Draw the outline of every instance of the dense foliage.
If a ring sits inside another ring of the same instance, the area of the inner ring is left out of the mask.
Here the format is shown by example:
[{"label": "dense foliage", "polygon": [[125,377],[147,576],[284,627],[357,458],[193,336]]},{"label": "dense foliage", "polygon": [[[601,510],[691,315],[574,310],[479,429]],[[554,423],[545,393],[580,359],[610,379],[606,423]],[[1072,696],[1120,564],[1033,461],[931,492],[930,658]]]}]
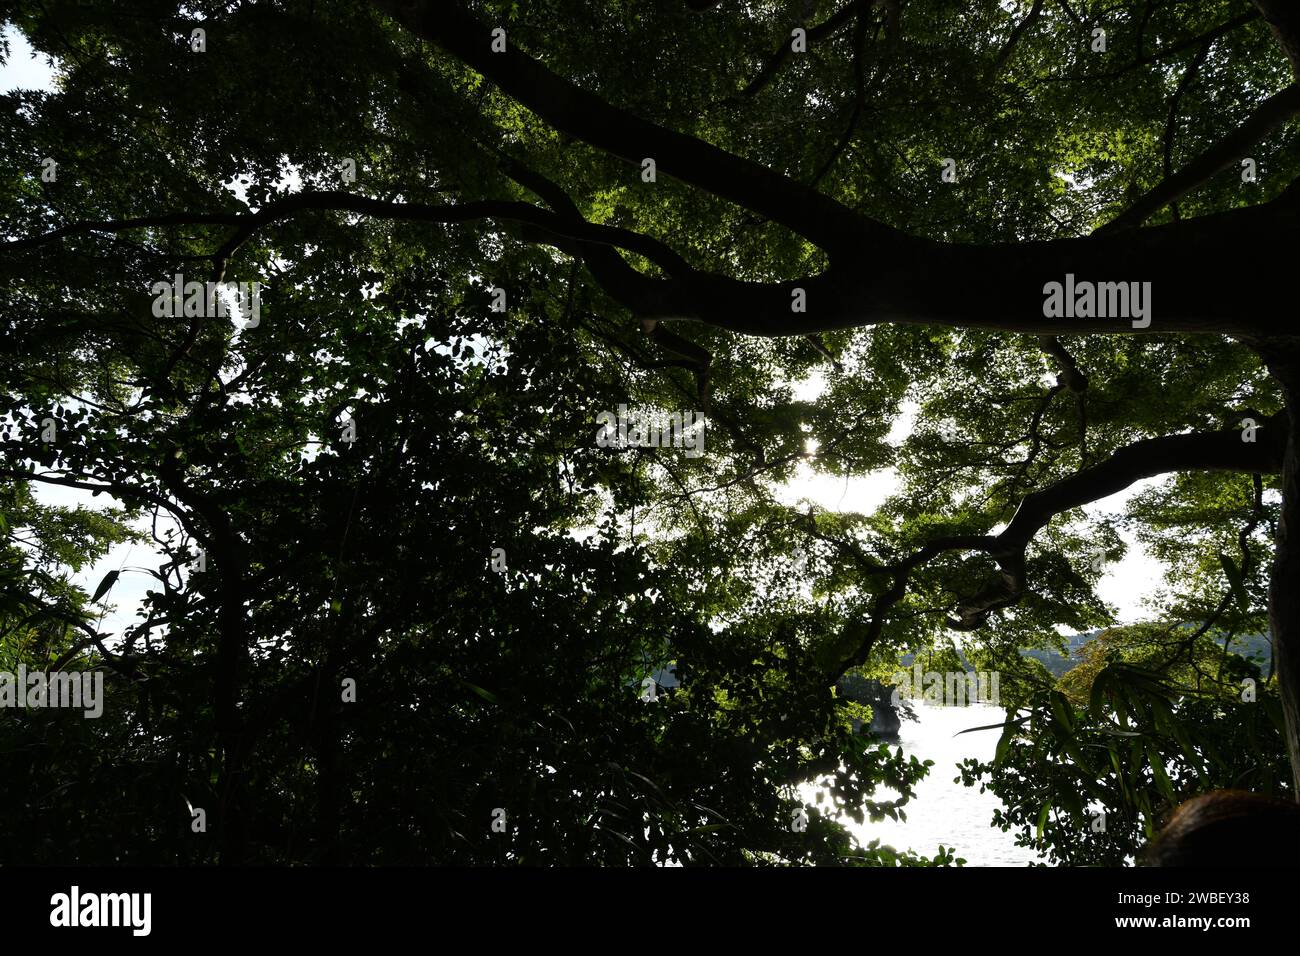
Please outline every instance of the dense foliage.
[{"label": "dense foliage", "polygon": [[[699,270],[773,284],[824,268],[825,252],[772,218],[574,139],[472,68],[366,2],[0,2],[0,13],[59,65],[55,91],[7,93],[0,125],[0,232],[11,242],[77,223],[152,219],[136,228],[84,228],[0,254],[0,669],[100,668],[107,677],[103,718],[56,710],[0,710],[0,862],[704,863],[953,863],[948,848],[923,857],[855,845],[825,805],[802,807],[796,785],[829,774],[835,809],[860,819],[900,814],[925,766],[851,729],[864,713],[833,690],[845,669],[888,679],[906,653],[950,651],[956,629],[971,665],[1000,671],[1008,723],[995,759],[959,771],[1006,802],[996,821],[1060,863],[1129,860],[1181,798],[1219,786],[1289,792],[1276,674],[1228,649],[1233,637],[1267,632],[1267,574],[1279,503],[1277,475],[1188,470],[1154,479],[1116,515],[1067,507],[1026,547],[1024,594],[974,621],[959,610],[1000,574],[994,554],[948,547],[897,570],[937,539],[997,534],[1029,494],[1102,464],[1135,441],[1275,421],[1284,397],[1251,348],[1226,334],[1060,335],[910,322],[761,338],[705,323],[644,323],[548,219],[390,213],[377,204],[570,203],[589,222],[655,237]],[[1287,59],[1250,3],[827,2],[546,2],[458,4],[549,68],[625,111],[759,162],[879,222],[931,240],[989,244],[1085,235],[1230,130],[1291,75]],[[1284,126],[1255,144],[1256,182],[1226,169],[1156,217],[1164,222],[1273,200],[1300,171],[1296,129]],[[597,445],[596,415],[623,405],[705,413],[704,452]],[[1094,586],[1123,549],[1126,526],[1170,569],[1142,624],[1119,628]],[[157,315],[152,286],[184,278],[262,283],[259,321]],[[845,481],[889,472],[894,490],[870,513],[840,513],[797,500],[786,484],[811,472]],[[152,567],[126,567],[94,600],[71,577],[127,539],[160,556]],[[1080,665],[1058,682],[1018,651],[1104,627]],[[134,625],[101,633],[101,613],[129,574],[152,579]],[[283,217],[237,218],[312,192],[326,198]],[[826,24],[801,52],[773,59],[798,24]],[[643,701],[644,679],[672,663],[680,685]],[[663,264],[629,246],[625,261],[653,275]],[[95,494],[94,509],[69,503],[69,490]]]}]

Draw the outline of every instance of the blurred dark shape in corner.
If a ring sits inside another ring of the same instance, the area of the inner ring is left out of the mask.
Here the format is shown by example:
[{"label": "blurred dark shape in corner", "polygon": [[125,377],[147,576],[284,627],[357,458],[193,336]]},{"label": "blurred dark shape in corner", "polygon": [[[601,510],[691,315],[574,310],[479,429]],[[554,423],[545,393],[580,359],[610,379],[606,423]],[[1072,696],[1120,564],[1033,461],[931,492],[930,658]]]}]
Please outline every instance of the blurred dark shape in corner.
[{"label": "blurred dark shape in corner", "polygon": [[1190,799],[1179,806],[1167,825],[1137,858],[1140,865],[1158,867],[1288,867],[1300,865],[1300,803],[1238,790],[1219,790]]}]

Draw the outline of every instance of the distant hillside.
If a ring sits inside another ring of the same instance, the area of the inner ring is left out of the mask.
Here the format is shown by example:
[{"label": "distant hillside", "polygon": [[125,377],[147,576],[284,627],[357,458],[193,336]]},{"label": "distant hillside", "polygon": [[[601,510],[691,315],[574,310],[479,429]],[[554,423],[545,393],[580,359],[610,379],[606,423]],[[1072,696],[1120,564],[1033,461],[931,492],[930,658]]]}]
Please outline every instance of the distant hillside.
[{"label": "distant hillside", "polygon": [[[1021,655],[1040,661],[1055,677],[1060,677],[1079,663],[1081,648],[1102,632],[1100,628],[1091,631],[1069,636],[1065,641],[1067,652],[1066,657],[1054,650],[1022,649]],[[1268,669],[1271,652],[1271,646],[1267,635],[1254,634],[1235,637],[1231,644],[1231,651],[1255,662],[1265,673]],[[910,669],[916,656],[910,653],[901,658],[901,665]],[[969,670],[973,668],[959,649],[958,653],[963,666]]]},{"label": "distant hillside", "polygon": [[1059,677],[1079,663],[1079,653],[1082,647],[1100,633],[1099,629],[1079,634],[1072,635],[1065,639],[1067,647],[1067,656],[1063,656],[1054,650],[1022,649],[1021,654],[1039,661],[1055,676]]},{"label": "distant hillside", "polygon": [[[1089,632],[1073,635],[1066,639],[1068,656],[1063,656],[1053,650],[1025,649],[1021,651],[1021,655],[1038,660],[1055,676],[1059,677],[1071,669],[1078,663],[1081,648],[1099,634],[1101,630],[1094,630]],[[1271,654],[1271,646],[1267,636],[1260,634],[1238,636],[1232,640],[1230,648],[1233,652],[1253,661],[1263,670],[1267,671]]]}]

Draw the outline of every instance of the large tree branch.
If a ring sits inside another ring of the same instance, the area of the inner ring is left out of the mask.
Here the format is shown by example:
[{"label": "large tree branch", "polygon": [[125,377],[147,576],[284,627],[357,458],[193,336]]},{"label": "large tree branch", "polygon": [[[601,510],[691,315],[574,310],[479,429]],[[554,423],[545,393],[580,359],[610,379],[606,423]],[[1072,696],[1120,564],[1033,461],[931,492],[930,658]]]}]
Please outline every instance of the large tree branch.
[{"label": "large tree branch", "polygon": [[1064,347],[1056,336],[1041,336],[1039,340],[1039,344],[1043,351],[1055,360],[1060,371],[1057,382],[1068,388],[1072,393],[1083,393],[1088,388],[1088,378],[1080,369],[1075,358]]},{"label": "large tree branch", "polygon": [[639,164],[647,157],[655,160],[657,170],[763,215],[812,241],[833,258],[858,251],[865,242],[884,244],[899,235],[894,229],[861,217],[832,198],[761,165],[696,138],[652,123],[613,105],[555,73],[511,43],[503,52],[493,52],[491,30],[454,3],[425,0],[372,0],[379,7],[418,36],[433,43],[479,73],[558,130],[631,163]]},{"label": "large tree branch", "polygon": [[1300,6],[1293,0],[1254,0],[1255,5],[1269,26],[1283,52],[1291,63],[1294,76],[1300,80]]},{"label": "large tree branch", "polygon": [[301,192],[267,204],[255,213],[233,214],[179,213],[119,220],[74,223],[36,236],[0,244],[0,251],[24,250],[63,239],[71,235],[100,232],[111,233],[149,227],[186,224],[214,224],[237,225],[235,233],[213,254],[219,276],[234,253],[260,229],[308,210],[347,211],[384,219],[446,223],[458,223],[493,218],[535,225],[557,235],[590,244],[617,246],[642,255],[671,274],[684,275],[695,271],[677,252],[655,239],[623,228],[590,223],[580,218],[561,216],[524,202],[487,200],[453,204],[396,203],[343,192],[326,190]]},{"label": "large tree branch", "polygon": [[1238,429],[1202,434],[1182,434],[1142,440],[1119,449],[1105,460],[1025,497],[1010,523],[985,549],[999,565],[1002,579],[962,604],[957,618],[948,620],[949,626],[961,630],[973,630],[983,624],[992,611],[1018,602],[1026,587],[1025,551],[1032,538],[1058,515],[1114,494],[1142,479],[1177,471],[1218,471],[1273,474],[1281,471],[1287,436],[1286,412],[1278,412],[1251,433]]},{"label": "large tree branch", "polygon": [[1196,188],[1217,173],[1245,157],[1251,147],[1273,130],[1300,113],[1300,84],[1293,83],[1261,103],[1243,123],[1177,172],[1169,176],[1141,197],[1121,215],[1094,231],[1096,235],[1137,226],[1166,205]]},{"label": "large tree branch", "polygon": [[111,234],[135,229],[177,225],[237,225],[243,217],[238,213],[211,213],[182,212],[170,214],[138,217],[116,220],[94,221],[78,221],[41,234],[0,243],[0,250],[13,251],[26,249],[54,242],[69,236],[100,232]]},{"label": "large tree branch", "polygon": [[1105,460],[1025,497],[1009,525],[998,535],[960,535],[937,538],[898,561],[877,567],[871,562],[864,562],[867,571],[891,576],[891,584],[872,601],[870,617],[849,627],[857,648],[833,669],[832,681],[851,668],[866,663],[894,606],[905,596],[912,572],[942,554],[953,551],[983,551],[998,563],[1001,579],[960,605],[957,618],[948,618],[947,625],[955,630],[975,630],[995,611],[1019,602],[1027,587],[1024,551],[1033,537],[1057,515],[1112,495],[1142,479],[1172,472],[1204,470],[1272,474],[1281,472],[1289,426],[1286,411],[1280,411],[1259,426],[1253,442],[1243,441],[1243,432],[1235,429],[1212,433],[1181,434],[1142,440],[1119,449]]},{"label": "large tree branch", "polygon": [[[1300,193],[1266,204],[1113,235],[974,246],[905,238],[883,253],[863,256],[861,268],[833,266],[817,276],[775,283],[744,282],[721,276],[697,274],[685,281],[649,279],[639,298],[623,302],[643,317],[697,320],[748,334],[776,336],[822,332],[886,322],[996,329],[1044,335],[1084,333],[1217,332],[1253,337],[1288,331],[1289,320],[1277,310],[1278,285],[1291,270],[1291,242],[1300,223]],[[1045,314],[1046,283],[1062,283],[1069,274],[1076,283],[1137,282],[1149,293],[1149,323],[1128,315],[1050,316]],[[1231,264],[1243,247],[1252,250],[1250,282]],[[802,300],[806,311],[794,312],[794,303]]]},{"label": "large tree branch", "polygon": [[[1242,285],[1239,272],[1224,267],[1244,244],[1257,256],[1255,274],[1264,277],[1286,273],[1284,238],[1295,228],[1295,203],[1279,203],[1176,224],[1178,229],[1145,229],[1138,235],[973,247],[919,240],[859,217],[838,203],[757,164],[636,117],[575,86],[513,47],[493,54],[488,29],[456,7],[435,9],[427,0],[373,0],[417,34],[441,46],[559,129],[630,161],[653,155],[663,170],[797,230],[832,251],[831,269],[819,276],[779,283],[744,282],[701,273],[661,280],[620,271],[612,295],[643,318],[696,320],[745,333],[771,336],[813,333],[889,321],[995,328],[1034,333],[1165,331],[1266,334],[1277,319],[1268,280]],[[1044,283],[1063,280],[1067,273],[1090,282],[1147,279],[1159,301],[1151,324],[1135,326],[1127,316],[1043,318]],[[1280,105],[1291,113],[1291,93],[1271,101],[1243,131],[1218,148],[1230,150],[1239,138],[1249,139]],[[804,290],[805,312],[792,309],[798,288]]]},{"label": "large tree branch", "polygon": [[1086,467],[1088,460],[1087,424],[1087,392],[1089,380],[1079,367],[1074,357],[1062,344],[1056,336],[1039,336],[1040,347],[1056,361],[1059,369],[1057,383],[1068,389],[1075,397],[1079,427],[1080,461]]},{"label": "large tree branch", "polygon": [[[75,233],[195,223],[238,225],[237,232],[216,255],[219,266],[258,228],[308,208],[337,209],[387,217],[449,223],[492,217],[522,222],[532,237],[581,256],[606,292],[643,319],[696,320],[738,332],[768,336],[805,335],[884,322],[946,325],[1051,335],[1067,333],[1218,332],[1256,339],[1288,330],[1286,317],[1276,310],[1276,283],[1291,270],[1291,246],[1300,221],[1300,190],[1290,190],[1271,203],[1141,230],[1118,228],[1141,219],[1237,155],[1242,146],[1300,109],[1300,91],[1295,85],[1267,100],[1244,126],[1170,179],[1126,214],[1091,237],[974,246],[921,240],[871,223],[814,190],[708,144],[639,119],[574,86],[515,49],[493,54],[489,31],[459,11],[434,13],[431,4],[417,0],[401,6],[400,16],[559,127],[626,158],[655,152],[663,169],[678,169],[681,177],[785,222],[836,248],[830,269],[819,275],[782,282],[745,282],[692,269],[678,253],[658,240],[628,230],[584,222],[571,200],[552,184],[524,183],[551,204],[553,213],[525,203],[488,201],[450,205],[396,204],[345,193],[315,192],[286,197],[253,214],[174,214],[108,223],[77,223],[36,238],[7,242],[0,249],[22,249]],[[1149,314],[1135,326],[1131,315],[1051,317],[1044,314],[1045,283],[1063,281],[1068,274],[1078,282],[1149,282]],[[658,279],[634,269],[614,247],[641,254],[666,272]],[[1233,263],[1249,248],[1253,280],[1246,283]],[[882,245],[861,241],[878,227],[890,236]]]},{"label": "large tree branch", "polygon": [[[546,242],[582,257],[606,292],[643,319],[690,319],[739,332],[767,336],[805,335],[884,322],[996,329],[1034,334],[1164,332],[1221,332],[1253,339],[1290,330],[1287,317],[1277,311],[1275,281],[1291,269],[1291,242],[1300,223],[1300,189],[1290,190],[1271,203],[1113,235],[975,246],[901,237],[883,251],[858,250],[859,261],[804,278],[779,282],[749,282],[696,270],[666,244],[630,230],[585,222],[562,190],[537,174],[511,173],[554,207],[555,213],[521,201],[486,201],[446,204],[395,203],[334,191],[299,193],[268,205],[255,214],[187,213],[67,226],[40,236],[1,244],[0,251],[28,248],[78,232],[109,231],[196,222],[236,223],[239,229],[213,256],[223,261],[260,228],[309,209],[349,211],[383,218],[450,223],[493,217],[523,223],[533,240]],[[1135,327],[1131,316],[1049,317],[1044,314],[1044,283],[1062,281],[1068,273],[1078,281],[1112,282],[1139,278],[1150,283],[1148,324]],[[668,276],[656,279],[631,267],[614,248],[628,249],[659,265]],[[1248,248],[1256,281],[1243,283],[1240,271],[1231,265]]]}]

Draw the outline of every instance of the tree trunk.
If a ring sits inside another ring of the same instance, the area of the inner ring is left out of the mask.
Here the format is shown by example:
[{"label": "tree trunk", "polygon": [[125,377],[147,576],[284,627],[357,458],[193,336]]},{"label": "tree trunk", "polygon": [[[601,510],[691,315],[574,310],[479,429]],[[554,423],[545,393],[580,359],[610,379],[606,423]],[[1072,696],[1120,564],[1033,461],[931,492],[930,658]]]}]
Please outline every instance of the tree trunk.
[{"label": "tree trunk", "polygon": [[1277,531],[1275,556],[1270,581],[1269,616],[1274,658],[1285,719],[1285,737],[1292,770],[1294,796],[1300,801],[1300,343],[1290,342],[1282,350],[1271,346],[1264,356],[1271,372],[1282,387],[1289,416],[1287,440],[1282,473],[1282,509]]},{"label": "tree trunk", "polygon": [[243,762],[245,758],[245,741],[241,732],[241,719],[238,709],[241,671],[246,655],[246,638],[239,588],[228,585],[223,590],[221,607],[219,611],[219,643],[215,676],[215,708],[220,760],[217,782],[219,801],[218,824],[218,859],[222,865],[237,865],[245,861],[247,835],[244,816],[243,793]]}]

